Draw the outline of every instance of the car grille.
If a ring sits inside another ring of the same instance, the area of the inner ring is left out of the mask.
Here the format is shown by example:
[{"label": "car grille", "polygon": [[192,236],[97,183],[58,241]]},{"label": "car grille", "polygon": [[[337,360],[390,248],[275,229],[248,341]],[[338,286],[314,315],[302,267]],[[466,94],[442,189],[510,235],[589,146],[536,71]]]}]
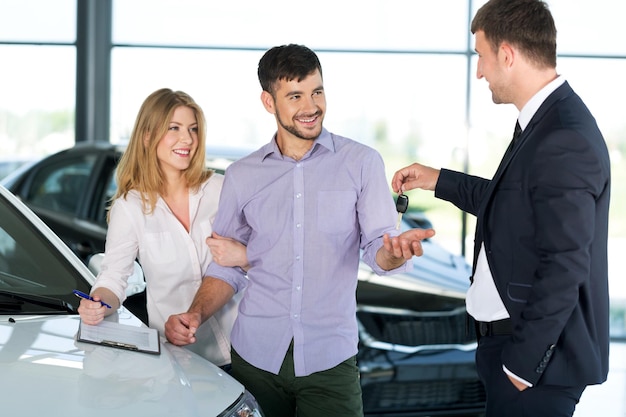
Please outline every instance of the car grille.
[{"label": "car grille", "polygon": [[357,311],[357,317],[359,321],[362,339],[368,339],[389,344],[405,346],[408,351],[422,350],[429,348],[448,348],[452,346],[471,344],[476,341],[474,326],[467,326],[467,317],[464,306],[450,311],[424,312],[378,307],[360,306]]},{"label": "car grille", "polygon": [[445,415],[455,415],[455,410],[461,415],[466,415],[470,411],[480,412],[484,408],[485,394],[482,384],[477,380],[448,380],[444,381],[425,381],[409,383],[400,383],[390,382],[371,384],[363,387],[363,401],[365,413],[369,415],[378,413],[385,414],[391,412],[415,412],[421,410],[426,415],[435,415],[435,411],[445,411]]},{"label": "car grille", "polygon": [[437,415],[456,416],[478,415],[484,410],[485,392],[476,372],[474,360],[474,353],[477,344],[473,325],[468,326],[467,314],[464,306],[445,311],[422,312],[404,309],[359,305],[357,311],[361,346],[359,350],[359,362],[364,409],[367,416],[433,416]]}]

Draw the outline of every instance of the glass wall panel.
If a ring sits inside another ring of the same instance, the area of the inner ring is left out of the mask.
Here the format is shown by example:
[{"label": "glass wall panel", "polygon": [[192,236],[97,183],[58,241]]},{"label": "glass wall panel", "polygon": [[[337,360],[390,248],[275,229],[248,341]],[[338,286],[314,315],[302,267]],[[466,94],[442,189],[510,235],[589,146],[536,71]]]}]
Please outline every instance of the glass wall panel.
[{"label": "glass wall panel", "polygon": [[0,80],[0,155],[45,155],[74,145],[74,124],[76,73],[76,55],[74,46],[38,46],[0,45],[0,55],[3,61]]},{"label": "glass wall panel", "polygon": [[626,26],[623,19],[626,15],[626,2],[619,0],[548,0],[549,5],[554,17],[558,33],[558,39],[557,46],[559,54],[608,55],[626,55]]},{"label": "glass wall panel", "polygon": [[301,43],[316,49],[385,50],[465,50],[467,42],[467,18],[468,2],[464,0],[440,0],[433,2],[417,2],[413,0],[396,0],[392,2],[384,2],[376,0],[320,0],[307,6],[297,5],[288,0],[277,0],[270,3],[256,0],[215,1],[195,0],[145,0],[123,1],[114,1],[114,44],[203,45],[265,49],[270,46],[288,43]]},{"label": "glass wall panel", "polygon": [[32,42],[61,43],[74,43],[76,38],[76,0],[0,0],[0,42]]},{"label": "glass wall panel", "polygon": [[260,90],[256,76],[256,67],[262,52],[236,51],[134,48],[119,48],[114,48],[112,55],[111,142],[123,142],[130,137],[135,117],[143,100],[155,90],[166,87],[187,92],[201,105],[206,115],[208,126],[208,142],[214,142],[236,146],[255,146],[272,133],[272,120],[267,117],[260,101]]},{"label": "glass wall panel", "polygon": [[[322,62],[328,106],[325,124],[329,129],[372,146],[388,148],[389,152],[415,159],[418,154],[431,161],[448,160],[454,149],[465,144],[465,58],[460,56],[320,52],[319,57]],[[256,75],[258,61],[263,51],[239,51],[123,48],[119,47],[113,50],[112,106],[113,142],[123,141],[129,137],[136,114],[143,99],[154,90],[163,87],[185,90],[202,105],[208,119],[210,136],[233,145],[257,147],[268,141],[275,130],[275,119],[264,110],[260,101],[261,90]]]}]

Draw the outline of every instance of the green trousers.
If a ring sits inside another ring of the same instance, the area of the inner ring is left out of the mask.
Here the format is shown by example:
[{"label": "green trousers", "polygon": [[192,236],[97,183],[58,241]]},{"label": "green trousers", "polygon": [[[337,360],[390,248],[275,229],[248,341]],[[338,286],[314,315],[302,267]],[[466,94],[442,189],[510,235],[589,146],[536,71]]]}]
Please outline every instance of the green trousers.
[{"label": "green trousers", "polygon": [[362,399],[358,368],[356,364],[356,357],[352,357],[333,368],[302,377],[295,377],[293,357],[293,346],[291,345],[285,357],[278,375],[259,369],[250,364],[240,357],[234,349],[231,350],[232,367],[231,374],[247,388],[255,397],[259,403],[266,417],[363,417]]}]

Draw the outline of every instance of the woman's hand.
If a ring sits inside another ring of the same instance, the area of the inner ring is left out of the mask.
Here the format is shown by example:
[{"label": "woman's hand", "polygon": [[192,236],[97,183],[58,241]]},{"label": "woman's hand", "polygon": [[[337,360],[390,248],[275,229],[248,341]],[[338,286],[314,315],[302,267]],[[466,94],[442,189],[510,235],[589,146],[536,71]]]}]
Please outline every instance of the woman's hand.
[{"label": "woman's hand", "polygon": [[246,246],[236,240],[218,235],[217,233],[213,232],[211,237],[206,238],[206,244],[208,245],[212,255],[213,261],[222,266],[229,267],[234,267],[238,266],[247,271],[249,267],[246,250]]}]

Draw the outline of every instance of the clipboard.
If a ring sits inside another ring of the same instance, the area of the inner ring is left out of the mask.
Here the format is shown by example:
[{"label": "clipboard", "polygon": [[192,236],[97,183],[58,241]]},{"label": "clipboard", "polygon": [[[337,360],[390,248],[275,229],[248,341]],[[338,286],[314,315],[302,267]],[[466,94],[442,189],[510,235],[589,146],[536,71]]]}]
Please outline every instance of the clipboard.
[{"label": "clipboard", "polygon": [[84,324],[81,320],[77,335],[77,341],[116,348],[158,355],[161,353],[160,346],[159,334],[157,329],[146,327],[141,327],[122,324],[116,322],[104,321],[96,325],[92,325]]}]

